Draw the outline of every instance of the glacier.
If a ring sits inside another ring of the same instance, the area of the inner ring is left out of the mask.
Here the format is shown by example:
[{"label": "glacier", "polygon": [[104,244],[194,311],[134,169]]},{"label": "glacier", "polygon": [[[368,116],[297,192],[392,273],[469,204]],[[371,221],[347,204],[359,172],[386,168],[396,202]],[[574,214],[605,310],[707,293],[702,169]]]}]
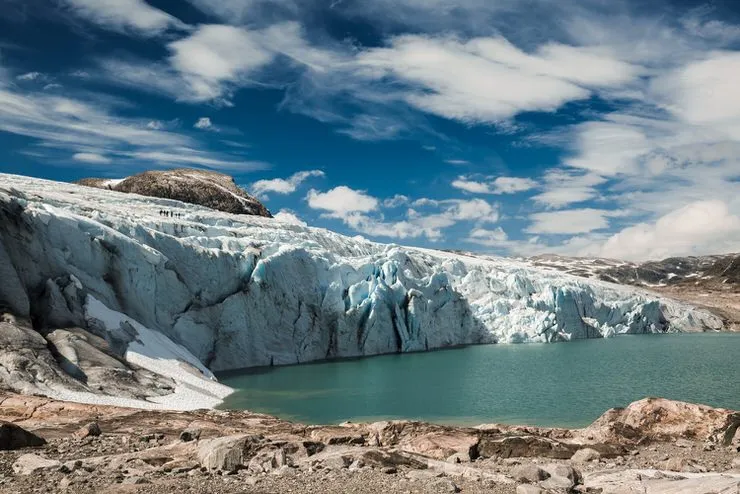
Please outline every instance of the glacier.
[{"label": "glacier", "polygon": [[[214,380],[211,373],[257,366],[294,364],[334,358],[421,351],[469,344],[551,342],[629,334],[721,330],[722,321],[708,312],[637,289],[537,268],[521,261],[383,244],[322,229],[283,223],[271,218],[228,214],[185,203],[0,173],[0,305],[47,328],[84,327],[130,355],[143,355],[148,344],[167,349],[165,357],[138,358],[137,365],[173,378],[180,388],[198,387],[180,371],[168,374],[156,360],[178,361],[205,382]],[[228,391],[206,384],[202,386],[210,407]],[[179,213],[178,218],[159,215],[162,209]]]}]

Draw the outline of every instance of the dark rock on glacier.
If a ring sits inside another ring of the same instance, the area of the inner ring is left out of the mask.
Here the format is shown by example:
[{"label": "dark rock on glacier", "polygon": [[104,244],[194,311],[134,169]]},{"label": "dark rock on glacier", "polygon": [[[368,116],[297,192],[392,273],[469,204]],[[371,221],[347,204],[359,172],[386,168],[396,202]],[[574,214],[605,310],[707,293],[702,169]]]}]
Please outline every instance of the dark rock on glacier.
[{"label": "dark rock on glacier", "polygon": [[[235,184],[232,177],[212,171],[196,169],[177,169],[165,171],[149,171],[119,180],[110,180],[94,178],[82,179],[78,183],[82,185],[165,199],[170,199],[230,213],[272,217],[270,213],[264,205]],[[163,203],[162,207],[168,206]]]}]

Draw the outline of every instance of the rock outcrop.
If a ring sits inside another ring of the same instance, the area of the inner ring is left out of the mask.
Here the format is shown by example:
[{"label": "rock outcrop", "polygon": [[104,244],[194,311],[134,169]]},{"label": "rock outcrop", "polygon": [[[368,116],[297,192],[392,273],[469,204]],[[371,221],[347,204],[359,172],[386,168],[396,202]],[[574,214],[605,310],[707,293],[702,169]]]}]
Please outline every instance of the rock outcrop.
[{"label": "rock outcrop", "polygon": [[625,408],[610,409],[583,432],[594,441],[618,444],[631,444],[666,441],[672,439],[684,438],[706,442],[721,446],[730,445],[740,425],[740,412],[736,411],[658,398],[647,398],[630,404]]},{"label": "rock outcrop", "polygon": [[[87,186],[164,199],[169,199],[202,206],[229,213],[272,217],[267,208],[258,200],[236,185],[232,177],[216,172],[198,169],[177,169],[164,171],[149,171],[118,180],[91,178],[82,179],[77,183]],[[162,203],[162,207],[166,208],[168,204]]]}]

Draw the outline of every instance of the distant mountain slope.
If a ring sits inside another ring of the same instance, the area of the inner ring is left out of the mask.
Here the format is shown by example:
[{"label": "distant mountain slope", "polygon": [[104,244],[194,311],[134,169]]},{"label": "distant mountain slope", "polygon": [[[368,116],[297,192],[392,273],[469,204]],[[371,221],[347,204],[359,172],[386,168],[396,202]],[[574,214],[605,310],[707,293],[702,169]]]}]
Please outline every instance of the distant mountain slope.
[{"label": "distant mountain slope", "polygon": [[194,169],[177,169],[165,171],[149,171],[122,179],[87,178],[80,180],[78,184],[92,187],[167,199],[171,199],[203,206],[224,212],[268,217],[272,216],[264,205],[235,184],[232,177],[216,172]]},{"label": "distant mountain slope", "polygon": [[705,256],[673,257],[658,261],[649,261],[642,263],[636,263],[596,258],[582,258],[551,255],[543,255],[530,258],[527,260],[535,266],[554,269],[578,276],[593,278],[616,283],[652,287],[656,286],[697,285],[705,286],[723,284],[735,285],[740,283],[740,254],[732,254]]}]

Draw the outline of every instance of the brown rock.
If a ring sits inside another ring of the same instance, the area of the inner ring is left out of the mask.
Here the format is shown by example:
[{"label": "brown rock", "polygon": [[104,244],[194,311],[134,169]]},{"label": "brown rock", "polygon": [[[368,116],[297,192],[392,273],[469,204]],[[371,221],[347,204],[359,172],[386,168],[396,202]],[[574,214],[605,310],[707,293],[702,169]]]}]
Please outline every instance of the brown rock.
[{"label": "brown rock", "polygon": [[598,442],[609,443],[632,444],[643,443],[647,441],[671,441],[681,437],[698,441],[707,441],[715,444],[729,445],[740,424],[740,412],[694,404],[657,398],[648,398],[631,403],[626,409],[617,408],[609,410],[582,432],[584,436],[591,436]]},{"label": "brown rock", "polygon": [[459,460],[463,462],[469,462],[474,460],[479,456],[478,451],[478,445],[479,439],[477,434],[472,433],[460,432],[456,433],[452,431],[450,432],[436,433],[431,433],[405,439],[399,442],[399,446],[403,447],[404,450],[416,453],[436,459],[444,460],[454,456]]},{"label": "brown rock", "polygon": [[74,437],[79,439],[83,439],[87,437],[94,437],[101,436],[102,432],[98,423],[96,422],[91,422],[82,427],[73,433]]},{"label": "brown rock", "polygon": [[545,480],[550,477],[549,473],[536,465],[530,463],[525,465],[518,466],[513,469],[510,476],[517,482],[530,483],[536,483]]},{"label": "brown rock", "polygon": [[601,454],[597,451],[591,448],[584,448],[576,451],[571,458],[571,461],[578,463],[583,463],[598,459],[601,457]]},{"label": "brown rock", "polygon": [[478,453],[484,457],[499,457],[503,458],[520,457],[543,457],[561,459],[569,459],[575,451],[578,446],[546,438],[534,436],[491,436],[483,435],[478,445]]}]

